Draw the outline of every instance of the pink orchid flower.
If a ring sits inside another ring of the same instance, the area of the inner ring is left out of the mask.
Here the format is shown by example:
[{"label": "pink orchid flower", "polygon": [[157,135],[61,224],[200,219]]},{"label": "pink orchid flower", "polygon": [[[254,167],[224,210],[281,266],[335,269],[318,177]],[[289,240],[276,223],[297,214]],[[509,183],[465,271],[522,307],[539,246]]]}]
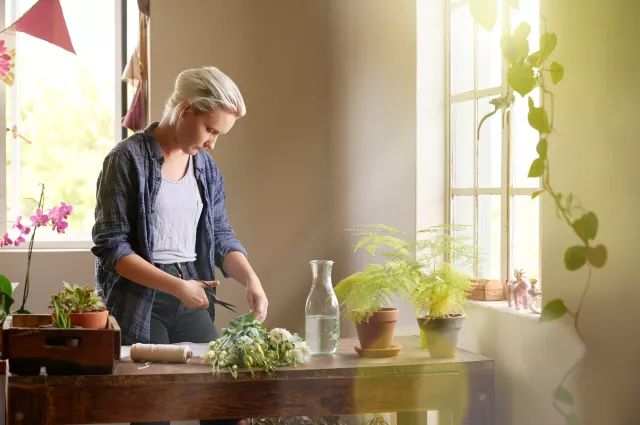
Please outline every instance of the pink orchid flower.
[{"label": "pink orchid flower", "polygon": [[49,216],[48,215],[43,213],[41,209],[38,208],[35,213],[36,214],[30,217],[33,226],[38,227],[42,226],[47,225],[47,224],[49,220]]}]

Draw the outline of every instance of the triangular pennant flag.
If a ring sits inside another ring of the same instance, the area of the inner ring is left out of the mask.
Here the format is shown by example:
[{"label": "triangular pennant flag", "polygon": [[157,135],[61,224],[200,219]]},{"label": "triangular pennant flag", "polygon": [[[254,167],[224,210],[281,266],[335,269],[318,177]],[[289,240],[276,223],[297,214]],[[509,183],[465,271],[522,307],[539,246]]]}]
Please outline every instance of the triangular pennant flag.
[{"label": "triangular pennant flag", "polygon": [[59,0],[40,0],[13,24],[17,31],[27,33],[33,36],[49,42],[73,53],[76,53],[72,44]]}]

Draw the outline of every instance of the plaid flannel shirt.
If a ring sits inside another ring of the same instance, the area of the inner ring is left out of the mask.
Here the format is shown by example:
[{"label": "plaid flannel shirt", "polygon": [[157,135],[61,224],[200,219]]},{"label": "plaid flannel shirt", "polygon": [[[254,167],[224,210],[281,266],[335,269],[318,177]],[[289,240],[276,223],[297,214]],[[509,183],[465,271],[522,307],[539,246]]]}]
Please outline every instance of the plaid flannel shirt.
[{"label": "plaid flannel shirt", "polygon": [[[136,253],[153,264],[153,207],[162,181],[161,170],[164,159],[160,146],[152,134],[158,123],[153,123],[142,132],[133,135],[118,144],[105,158],[97,183],[95,222],[92,232],[94,246],[91,250],[96,257],[96,287],[101,291],[106,305],[121,327],[122,344],[128,345],[137,342],[148,343],[150,339],[150,322],[155,290],[135,283],[117,274],[114,267],[121,258],[132,253]],[[239,251],[247,255],[244,248],[236,238],[233,230],[227,219],[223,178],[214,160],[206,152],[200,151],[194,157],[194,170],[203,203],[203,209],[198,224],[196,242],[196,266],[200,279],[209,280],[215,279],[214,263],[227,276],[222,267],[223,258],[231,251]],[[210,299],[209,314],[215,319],[213,298],[216,292],[212,289],[206,292]]]}]

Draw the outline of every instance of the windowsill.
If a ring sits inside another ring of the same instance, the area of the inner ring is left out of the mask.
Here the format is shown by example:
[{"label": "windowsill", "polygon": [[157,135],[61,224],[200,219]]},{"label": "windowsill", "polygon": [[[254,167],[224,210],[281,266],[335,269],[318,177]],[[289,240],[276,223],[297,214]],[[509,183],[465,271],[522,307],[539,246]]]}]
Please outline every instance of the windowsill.
[{"label": "windowsill", "polygon": [[541,314],[534,313],[530,310],[521,308],[520,310],[517,310],[513,307],[509,307],[507,300],[499,301],[488,301],[466,300],[465,307],[478,308],[496,311],[501,313],[505,313],[524,318],[535,321],[539,320]]},{"label": "windowsill", "polygon": [[[94,245],[92,241],[36,241],[33,248],[33,252],[78,252],[89,251]],[[1,249],[0,252],[5,252],[24,253],[28,252],[28,248],[29,240],[19,246],[6,246]]]}]

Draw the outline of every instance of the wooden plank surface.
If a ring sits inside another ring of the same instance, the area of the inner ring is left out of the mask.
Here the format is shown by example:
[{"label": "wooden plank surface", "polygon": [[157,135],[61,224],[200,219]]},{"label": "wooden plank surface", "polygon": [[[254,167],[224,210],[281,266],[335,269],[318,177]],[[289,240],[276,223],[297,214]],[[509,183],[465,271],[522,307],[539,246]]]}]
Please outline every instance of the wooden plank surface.
[{"label": "wooden plank surface", "polygon": [[[22,425],[59,424],[191,419],[306,415],[311,416],[370,412],[442,410],[451,411],[457,417],[467,417],[467,423],[476,424],[466,413],[472,406],[477,412],[488,411],[481,403],[493,403],[493,393],[486,391],[493,386],[493,361],[461,350],[455,359],[430,359],[427,352],[418,348],[418,337],[398,337],[396,341],[404,347],[399,357],[382,359],[361,359],[353,350],[354,340],[342,340],[337,355],[313,357],[308,364],[295,368],[285,368],[272,377],[260,372],[253,378],[247,373],[241,373],[237,380],[224,373],[217,377],[212,375],[209,366],[196,359],[188,364],[152,364],[145,369],[125,358],[118,363],[113,375],[73,376],[9,376],[9,423]],[[46,409],[40,409],[44,402]]]}]

